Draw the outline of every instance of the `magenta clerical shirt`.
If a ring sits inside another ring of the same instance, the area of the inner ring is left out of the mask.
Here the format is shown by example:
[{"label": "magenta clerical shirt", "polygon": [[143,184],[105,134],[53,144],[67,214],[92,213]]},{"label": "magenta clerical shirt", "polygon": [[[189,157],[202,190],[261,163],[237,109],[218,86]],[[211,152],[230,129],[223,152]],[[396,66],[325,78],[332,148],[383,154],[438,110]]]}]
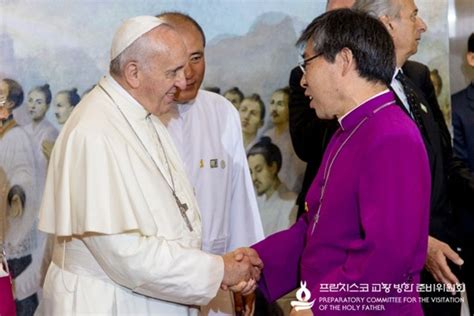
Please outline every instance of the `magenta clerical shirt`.
[{"label": "magenta clerical shirt", "polygon": [[[381,305],[367,302],[386,297],[383,307],[378,306],[378,312],[384,315],[423,315],[416,288],[426,258],[427,250],[431,179],[428,159],[420,133],[412,119],[396,105],[393,93],[388,91],[370,99],[342,118],[339,129],[332,138],[326,150],[319,170],[306,197],[308,211],[289,229],[272,235],[254,246],[265,264],[259,286],[267,298],[272,301],[300,286],[300,281],[305,281],[315,303],[312,309],[315,315],[374,315],[366,309]],[[354,312],[331,310],[330,305],[352,305]],[[339,303],[355,297],[362,303]],[[387,284],[381,291],[382,283]]]}]

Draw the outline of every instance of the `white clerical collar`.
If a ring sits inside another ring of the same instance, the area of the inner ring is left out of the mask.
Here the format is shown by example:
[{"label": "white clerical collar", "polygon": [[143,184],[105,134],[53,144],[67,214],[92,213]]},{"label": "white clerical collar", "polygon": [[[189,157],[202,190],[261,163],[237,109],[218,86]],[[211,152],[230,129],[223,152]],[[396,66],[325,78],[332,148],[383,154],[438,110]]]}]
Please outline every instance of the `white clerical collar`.
[{"label": "white clerical collar", "polygon": [[375,95],[374,95],[360,103],[360,104],[356,106],[339,118],[338,119],[339,125],[342,126],[341,123],[344,118],[361,106],[366,103],[373,99],[377,98],[379,96],[388,92],[389,90],[390,89],[386,89],[381,92]]},{"label": "white clerical collar", "polygon": [[403,71],[400,67],[396,67],[396,68],[392,77],[392,82],[395,80],[397,79],[395,78],[398,73],[401,72],[403,75]]}]

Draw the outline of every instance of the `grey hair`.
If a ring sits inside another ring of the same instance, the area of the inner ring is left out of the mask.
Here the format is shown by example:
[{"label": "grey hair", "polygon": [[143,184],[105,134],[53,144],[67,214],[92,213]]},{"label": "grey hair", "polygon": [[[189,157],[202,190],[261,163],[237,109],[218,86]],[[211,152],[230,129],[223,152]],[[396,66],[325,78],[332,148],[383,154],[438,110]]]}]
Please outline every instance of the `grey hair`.
[{"label": "grey hair", "polygon": [[395,18],[400,18],[400,12],[401,6],[399,1],[391,0],[356,0],[351,9],[357,10],[368,13],[370,15],[376,18],[383,16],[387,16]]},{"label": "grey hair", "polygon": [[[149,35],[149,31],[136,40],[128,47],[110,62],[109,69],[110,75],[121,76],[127,63],[131,61],[147,61],[150,56],[154,53],[159,52],[163,50],[163,45],[156,45],[150,40]],[[172,28],[168,24],[162,24],[156,27],[165,27]]]}]

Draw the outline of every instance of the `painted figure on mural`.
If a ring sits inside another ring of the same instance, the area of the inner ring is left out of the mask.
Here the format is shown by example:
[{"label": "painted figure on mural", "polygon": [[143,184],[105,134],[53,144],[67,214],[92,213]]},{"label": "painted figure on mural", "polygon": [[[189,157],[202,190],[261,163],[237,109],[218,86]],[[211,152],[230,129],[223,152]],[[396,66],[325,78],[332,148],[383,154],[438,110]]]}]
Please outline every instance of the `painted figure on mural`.
[{"label": "painted figure on mural", "polygon": [[244,98],[240,104],[239,111],[244,146],[247,152],[258,140],[258,133],[259,129],[263,126],[265,115],[265,106],[262,100],[258,94],[253,94],[249,96]]},{"label": "painted figure on mural", "polygon": [[53,125],[45,116],[49,109],[52,98],[50,88],[48,84],[46,84],[34,88],[28,93],[27,100],[26,99],[29,112],[31,116],[32,122],[24,127],[26,132],[29,134],[35,147],[35,157],[38,164],[38,172],[40,183],[39,193],[42,194],[42,189],[46,176],[46,171],[50,155],[55,141],[58,135],[58,130]]},{"label": "painted figure on mural", "polygon": [[451,116],[452,118],[450,106],[448,99],[448,96],[444,93],[443,89],[444,85],[443,80],[440,74],[438,69],[434,68],[435,69],[430,70],[430,78],[433,84],[434,89],[435,93],[437,99],[447,125],[451,131]]},{"label": "painted figure on mural", "polygon": [[257,201],[265,235],[268,236],[274,233],[288,228],[295,222],[297,210],[295,204],[297,195],[288,188],[280,179],[278,175],[282,162],[282,156],[278,147],[272,143],[270,137],[262,137],[258,143],[257,143],[248,151],[247,156],[255,190],[258,196]]},{"label": "painted figure on mural", "polygon": [[238,111],[240,106],[240,105],[244,98],[244,95],[241,90],[237,87],[234,87],[228,90],[223,94],[225,98],[229,100],[234,106]]},{"label": "painted figure on mural", "polygon": [[18,315],[32,315],[38,304],[38,298],[37,293],[40,289],[41,269],[44,247],[45,235],[37,231],[37,220],[39,204],[37,166],[35,159],[34,147],[28,135],[22,127],[18,126],[12,113],[14,109],[19,107],[22,103],[24,98],[23,89],[19,83],[11,79],[3,79],[0,83],[0,167],[4,170],[8,184],[6,189],[7,201],[5,208],[0,210],[6,218],[5,242],[4,246],[7,255],[8,263],[14,282],[15,296]]},{"label": "painted figure on mural", "polygon": [[72,112],[77,104],[79,103],[81,99],[78,93],[76,88],[69,90],[62,90],[56,94],[54,103],[55,105],[55,115],[59,124],[62,125],[66,122]]},{"label": "painted figure on mural", "polygon": [[270,137],[273,143],[278,146],[282,154],[282,164],[279,176],[292,192],[299,192],[302,185],[306,163],[301,160],[296,154],[293,147],[289,130],[289,97],[290,91],[288,87],[284,88],[278,89],[272,93],[268,110],[273,124],[273,127],[265,132],[264,135]]}]

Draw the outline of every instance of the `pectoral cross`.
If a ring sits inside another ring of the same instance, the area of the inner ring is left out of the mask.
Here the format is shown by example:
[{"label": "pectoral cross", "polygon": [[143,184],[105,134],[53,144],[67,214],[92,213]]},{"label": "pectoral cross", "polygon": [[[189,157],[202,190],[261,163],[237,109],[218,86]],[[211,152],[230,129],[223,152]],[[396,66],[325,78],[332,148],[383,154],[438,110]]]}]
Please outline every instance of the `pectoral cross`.
[{"label": "pectoral cross", "polygon": [[173,195],[176,201],[177,205],[184,220],[187,226],[190,231],[193,231],[193,228],[189,219],[186,213],[186,212],[188,209],[188,207],[186,203],[182,203],[179,199],[175,192],[173,192]]}]

